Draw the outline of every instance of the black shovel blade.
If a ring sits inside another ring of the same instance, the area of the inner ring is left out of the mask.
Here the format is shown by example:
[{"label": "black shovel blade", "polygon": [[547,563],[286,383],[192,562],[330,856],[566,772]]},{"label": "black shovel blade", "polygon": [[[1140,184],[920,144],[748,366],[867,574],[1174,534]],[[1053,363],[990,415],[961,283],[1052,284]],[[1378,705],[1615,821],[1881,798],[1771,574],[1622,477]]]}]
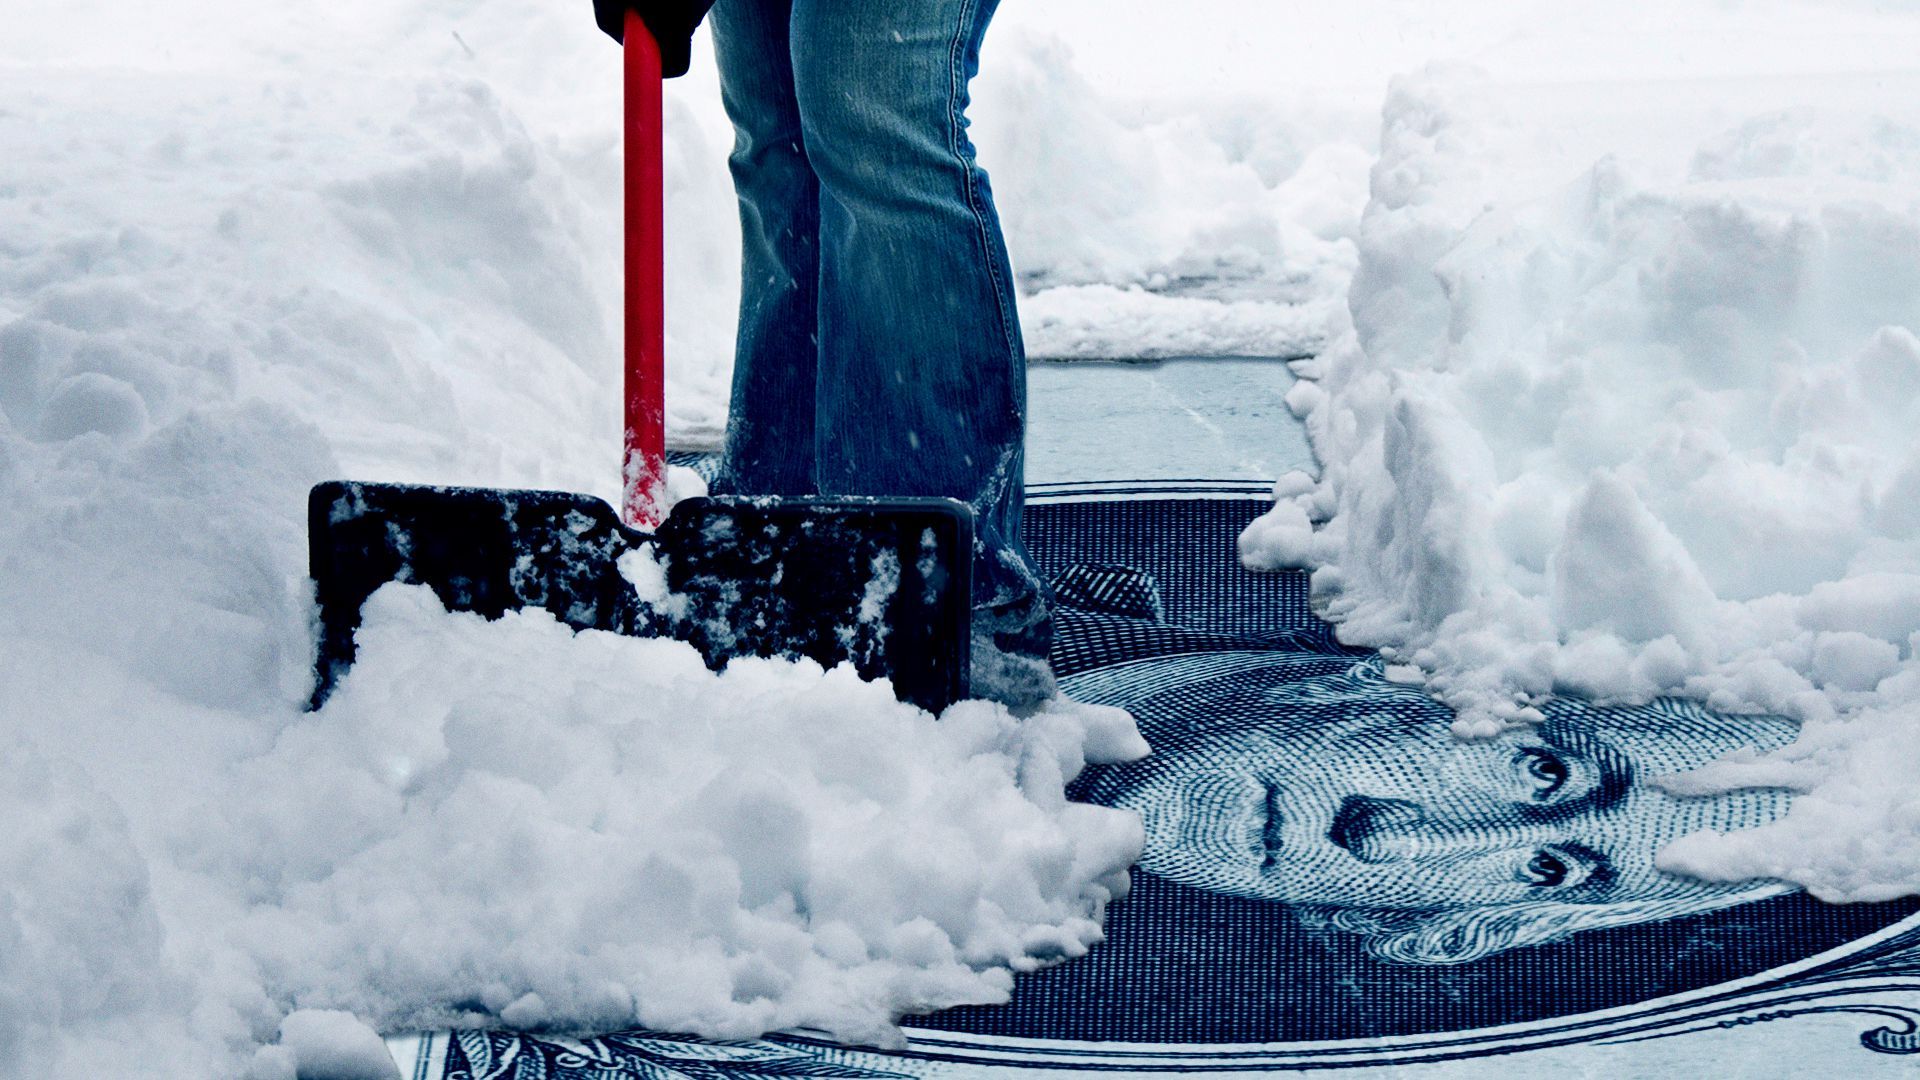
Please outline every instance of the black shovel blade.
[{"label": "black shovel blade", "polygon": [[[448,609],[498,617],[508,610],[543,608],[571,627],[688,640],[715,669],[740,656],[810,657],[826,666],[850,660],[864,678],[890,677],[900,698],[936,712],[966,696],[972,514],[965,504],[945,499],[685,499],[653,537],[625,528],[607,502],[574,493],[337,482],[316,485],[309,499],[310,567],[321,617],[313,708],[321,706],[352,663],[363,601],[388,581],[427,585]],[[646,546],[663,568],[670,601],[645,603],[618,567],[621,556]]]},{"label": "black shovel blade", "polygon": [[826,666],[849,660],[864,678],[890,677],[900,698],[936,712],[968,695],[973,514],[966,504],[950,499],[869,499],[816,497],[772,499],[698,498],[680,501],[655,535],[655,554],[664,561],[667,588],[676,599],[665,632],[696,646],[714,667],[737,655],[809,657]]}]

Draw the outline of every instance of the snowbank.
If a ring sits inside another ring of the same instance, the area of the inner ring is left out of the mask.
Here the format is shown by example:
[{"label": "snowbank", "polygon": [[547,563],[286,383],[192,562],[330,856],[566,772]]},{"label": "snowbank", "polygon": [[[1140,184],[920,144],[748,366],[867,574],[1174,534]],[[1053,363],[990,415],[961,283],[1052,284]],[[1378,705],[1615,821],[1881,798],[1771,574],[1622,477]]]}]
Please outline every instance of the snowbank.
[{"label": "snowbank", "polygon": [[1020,311],[1030,356],[1053,359],[1219,355],[1290,356],[1319,349],[1353,266],[1353,236],[1370,154],[1353,142],[1310,140],[1306,124],[1269,103],[1241,99],[1154,109],[1097,93],[1075,69],[1072,52],[1062,38],[997,29],[987,46],[989,59],[974,87],[973,136],[989,171],[1023,294]]},{"label": "snowbank", "polygon": [[[301,712],[312,651],[303,515],[307,487],[336,476],[613,491],[618,473],[616,53],[570,5],[349,3],[319,12],[220,2],[145,11],[88,1],[10,17],[0,54],[0,583],[0,879],[0,1075],[214,1077],[364,1067],[371,1026],[480,1021],[559,1026],[637,1023],[739,1034],[798,1023],[878,1039],[896,1014],[1004,995],[1009,971],[1084,950],[1137,840],[1127,818],[1065,806],[1060,790],[1086,753],[1141,750],[1110,717],[1050,715],[1020,726],[989,706],[967,706],[939,725],[838,673],[762,664],[716,678],[674,646],[577,638],[530,618],[486,626],[430,614],[404,591],[383,598],[365,668],[322,715]],[[733,208],[709,84],[691,80],[670,91],[672,425],[681,434],[716,431],[722,415],[737,268]]]},{"label": "snowbank", "polygon": [[[1920,415],[1920,124],[1908,78],[1827,85],[1811,97],[1837,106],[1769,111],[1730,126],[1717,116],[1728,87],[1646,120],[1650,134],[1581,169],[1581,114],[1558,108],[1546,121],[1468,75],[1436,70],[1397,82],[1388,100],[1350,300],[1351,328],[1325,356],[1305,363],[1290,403],[1305,417],[1323,476],[1286,478],[1273,509],[1242,536],[1243,555],[1255,566],[1312,566],[1315,597],[1349,642],[1381,645],[1392,659],[1419,667],[1469,735],[1538,717],[1532,705],[1551,692],[1630,702],[1683,693],[1721,710],[1781,713],[1806,722],[1801,743],[1764,762],[1715,766],[1686,785],[1785,782],[1809,792],[1779,824],[1730,837],[1694,836],[1666,852],[1670,867],[1729,877],[1788,877],[1831,899],[1877,898],[1920,890],[1920,830],[1913,829],[1913,783],[1888,763],[1920,753],[1920,462],[1911,439]],[[1666,169],[1661,152],[1632,159],[1636,146],[1668,148],[1691,123],[1697,148],[1683,169]]]},{"label": "snowbank", "polygon": [[[1061,791],[1091,755],[1114,760],[1145,752],[1124,713],[1071,706],[1019,722],[989,703],[963,703],[937,721],[846,670],[770,661],[738,663],[716,677],[687,645],[570,631],[542,612],[498,621],[445,614],[425,589],[391,585],[370,601],[361,659],[324,710],[210,710],[133,685],[112,696],[120,711],[10,678],[8,700],[48,726],[11,726],[0,863],[6,874],[0,1063],[10,1075],[224,1075],[292,1009],[344,1012],[382,1030],[477,1022],[601,1029],[638,1025],[738,1037],[803,1026],[866,1041],[888,1041],[902,1012],[1006,999],[1011,973],[1085,953],[1142,840],[1130,814],[1066,802]],[[255,1074],[274,1075],[285,1053],[260,1053]]]},{"label": "snowbank", "polygon": [[1137,286],[1125,288],[1102,284],[1053,287],[1025,299],[1022,305],[1023,332],[1030,358],[1053,360],[1156,360],[1185,357],[1221,358],[1248,357],[1291,359],[1310,356],[1325,343],[1331,301],[1307,305],[1291,305],[1255,300],[1224,300],[1154,293]]}]

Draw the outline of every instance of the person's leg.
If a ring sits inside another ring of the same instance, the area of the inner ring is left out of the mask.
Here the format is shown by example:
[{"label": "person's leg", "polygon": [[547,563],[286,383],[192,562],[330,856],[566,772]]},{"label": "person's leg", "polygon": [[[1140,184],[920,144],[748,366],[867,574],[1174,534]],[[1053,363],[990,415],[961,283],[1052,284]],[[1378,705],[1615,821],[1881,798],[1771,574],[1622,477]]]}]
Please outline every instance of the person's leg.
[{"label": "person's leg", "polygon": [[717,494],[802,495],[815,493],[814,471],[817,296],[819,276],[819,184],[805,153],[788,37],[793,0],[720,0],[709,15],[725,107],[735,127],[735,145],[730,161],[739,202],[743,244],[742,290],[731,404],[722,469],[714,487]]},{"label": "person's leg", "polygon": [[988,183],[966,134],[968,86],[995,0],[793,0],[792,37],[795,84],[808,156],[821,182],[820,366],[817,385],[816,476],[825,494],[951,496],[971,503],[979,521],[974,594],[976,622],[1009,649],[1045,656],[1044,589],[1020,540],[1025,374],[1013,279]]}]

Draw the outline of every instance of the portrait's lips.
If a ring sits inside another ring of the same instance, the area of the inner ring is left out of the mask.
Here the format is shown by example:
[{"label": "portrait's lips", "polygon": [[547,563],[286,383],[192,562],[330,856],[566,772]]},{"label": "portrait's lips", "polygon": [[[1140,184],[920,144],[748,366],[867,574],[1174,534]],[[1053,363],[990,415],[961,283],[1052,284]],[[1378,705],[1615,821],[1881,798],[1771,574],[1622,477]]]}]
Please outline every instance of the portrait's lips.
[{"label": "portrait's lips", "polygon": [[1263,871],[1270,869],[1275,863],[1280,853],[1283,837],[1283,820],[1277,805],[1279,794],[1278,788],[1269,781],[1262,784],[1257,813],[1262,823],[1259,837],[1262,856],[1261,866]]}]

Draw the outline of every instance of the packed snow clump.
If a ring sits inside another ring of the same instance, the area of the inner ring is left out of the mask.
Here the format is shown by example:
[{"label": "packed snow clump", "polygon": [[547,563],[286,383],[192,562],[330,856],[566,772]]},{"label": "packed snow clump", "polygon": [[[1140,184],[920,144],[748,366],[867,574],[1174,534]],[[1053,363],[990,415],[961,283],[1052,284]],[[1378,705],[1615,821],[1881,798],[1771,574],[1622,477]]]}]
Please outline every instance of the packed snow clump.
[{"label": "packed snow clump", "polygon": [[1804,722],[1801,742],[1770,758],[1714,765],[1682,786],[1784,783],[1807,792],[1780,823],[1730,837],[1694,836],[1666,852],[1671,867],[1732,878],[1787,877],[1830,899],[1878,898],[1920,890],[1920,842],[1911,777],[1892,765],[1920,755],[1920,411],[1920,118],[1849,109],[1773,110],[1707,138],[1677,176],[1613,155],[1569,166],[1563,113],[1548,132],[1531,127],[1468,76],[1436,70],[1396,82],[1388,100],[1350,298],[1351,327],[1324,356],[1302,363],[1290,403],[1305,417],[1323,475],[1285,477],[1272,510],[1243,534],[1242,555],[1255,567],[1312,567],[1314,598],[1345,641],[1377,645],[1457,710],[1464,735],[1539,718],[1535,705],[1552,693],[1623,702],[1681,693],[1722,711],[1782,713]]},{"label": "packed snow clump", "polygon": [[285,1073],[289,1067],[300,1080],[401,1080],[399,1068],[383,1039],[354,1014],[339,1010],[302,1009],[291,1014],[281,1023],[279,1043],[257,1055],[251,1070],[255,1075]]}]

